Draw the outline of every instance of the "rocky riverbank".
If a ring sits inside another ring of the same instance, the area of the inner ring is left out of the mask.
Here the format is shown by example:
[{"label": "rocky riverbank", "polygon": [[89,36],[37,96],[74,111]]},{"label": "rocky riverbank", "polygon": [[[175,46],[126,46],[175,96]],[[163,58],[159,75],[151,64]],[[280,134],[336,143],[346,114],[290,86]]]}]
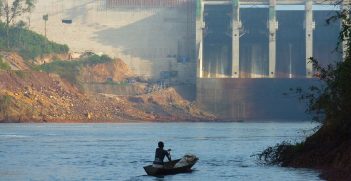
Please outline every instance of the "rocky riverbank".
[{"label": "rocky riverbank", "polygon": [[170,88],[147,94],[136,96],[125,96],[84,93],[76,87],[56,74],[28,71],[15,71],[10,70],[6,71],[0,71],[0,97],[1,101],[0,122],[122,122],[130,120],[139,121],[203,121],[214,120],[215,117],[198,109],[195,104],[183,99],[173,88]]}]

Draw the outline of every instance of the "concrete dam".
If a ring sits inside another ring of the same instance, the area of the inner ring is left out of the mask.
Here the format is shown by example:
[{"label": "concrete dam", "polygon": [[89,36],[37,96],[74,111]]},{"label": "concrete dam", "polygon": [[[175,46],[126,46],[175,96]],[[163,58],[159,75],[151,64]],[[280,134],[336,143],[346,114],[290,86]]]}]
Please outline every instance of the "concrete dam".
[{"label": "concrete dam", "polygon": [[[197,26],[197,37],[196,41],[198,53],[197,82],[197,102],[205,109],[229,120],[254,120],[291,119],[298,120],[310,118],[303,112],[306,108],[305,102],[299,101],[296,95],[285,96],[284,93],[289,93],[291,88],[307,88],[312,85],[320,84],[317,80],[313,78],[314,73],[312,65],[309,61],[309,57],[314,57],[323,65],[342,60],[342,53],[333,52],[337,46],[337,39],[340,28],[340,21],[327,25],[326,21],[334,12],[330,10],[321,10],[315,5],[323,2],[309,0],[303,1],[281,1],[277,0],[261,1],[241,1],[237,0],[227,1],[203,0],[198,3]],[[291,7],[283,9],[282,5]]]},{"label": "concrete dam", "polygon": [[[48,29],[48,37],[57,42],[69,44],[73,51],[91,50],[104,53],[121,58],[130,66],[137,75],[148,77],[155,80],[166,79],[180,83],[196,83],[196,100],[202,108],[228,120],[301,119],[308,119],[304,111],[306,105],[298,101],[296,97],[283,95],[291,88],[306,87],[319,82],[313,78],[314,71],[308,59],[313,56],[323,65],[342,60],[342,54],[334,51],[337,44],[337,38],[340,28],[340,22],[333,22],[327,26],[326,19],[334,14],[336,10],[344,6],[331,6],[332,1],[316,0],[93,0],[38,0],[38,5],[33,15],[31,29],[39,32],[43,32],[42,14],[49,14]],[[73,20],[71,25],[61,23],[63,19]]]}]

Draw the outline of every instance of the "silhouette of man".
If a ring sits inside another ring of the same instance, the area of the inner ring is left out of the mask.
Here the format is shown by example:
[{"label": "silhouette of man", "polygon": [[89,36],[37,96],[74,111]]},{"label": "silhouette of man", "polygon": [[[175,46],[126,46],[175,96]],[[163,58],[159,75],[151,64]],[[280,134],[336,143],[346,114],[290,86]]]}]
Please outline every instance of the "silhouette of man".
[{"label": "silhouette of man", "polygon": [[166,155],[168,159],[170,161],[171,161],[171,157],[169,152],[170,150],[171,149],[167,150],[162,149],[164,148],[164,144],[161,140],[159,143],[158,141],[158,147],[155,152],[155,159],[153,163],[153,167],[158,168],[162,168],[164,167],[164,163],[163,161],[165,157]]}]

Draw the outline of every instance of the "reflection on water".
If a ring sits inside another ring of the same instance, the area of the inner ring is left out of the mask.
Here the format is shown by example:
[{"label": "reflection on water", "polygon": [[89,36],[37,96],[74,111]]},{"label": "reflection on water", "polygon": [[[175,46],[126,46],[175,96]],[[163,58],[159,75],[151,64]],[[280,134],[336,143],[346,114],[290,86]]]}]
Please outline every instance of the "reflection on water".
[{"label": "reflection on water", "polygon": [[[0,180],[130,180],[252,180],[320,180],[317,172],[311,170],[284,168],[259,165],[251,155],[259,152],[268,146],[273,145],[284,140],[299,141],[305,137],[304,130],[308,130],[316,126],[309,123],[170,123],[166,124],[158,123],[137,123],[133,124],[0,124]],[[194,153],[200,158],[199,162],[195,165],[192,173],[167,176],[160,178],[146,176],[142,167],[151,163],[154,155],[154,150],[159,140],[164,140],[166,148],[172,148],[172,158],[177,158],[186,153]]]}]

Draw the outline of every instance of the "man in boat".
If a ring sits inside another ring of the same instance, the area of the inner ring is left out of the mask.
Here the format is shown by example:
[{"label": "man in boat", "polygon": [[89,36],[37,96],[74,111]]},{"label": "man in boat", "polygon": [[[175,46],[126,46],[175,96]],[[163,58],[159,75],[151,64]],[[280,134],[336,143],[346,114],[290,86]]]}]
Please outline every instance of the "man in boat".
[{"label": "man in boat", "polygon": [[153,167],[158,168],[162,168],[164,167],[164,163],[163,161],[165,157],[166,156],[171,163],[171,157],[169,152],[170,150],[171,149],[167,150],[162,149],[164,148],[164,144],[161,140],[159,143],[158,141],[158,147],[155,152],[155,159],[153,163]]}]

